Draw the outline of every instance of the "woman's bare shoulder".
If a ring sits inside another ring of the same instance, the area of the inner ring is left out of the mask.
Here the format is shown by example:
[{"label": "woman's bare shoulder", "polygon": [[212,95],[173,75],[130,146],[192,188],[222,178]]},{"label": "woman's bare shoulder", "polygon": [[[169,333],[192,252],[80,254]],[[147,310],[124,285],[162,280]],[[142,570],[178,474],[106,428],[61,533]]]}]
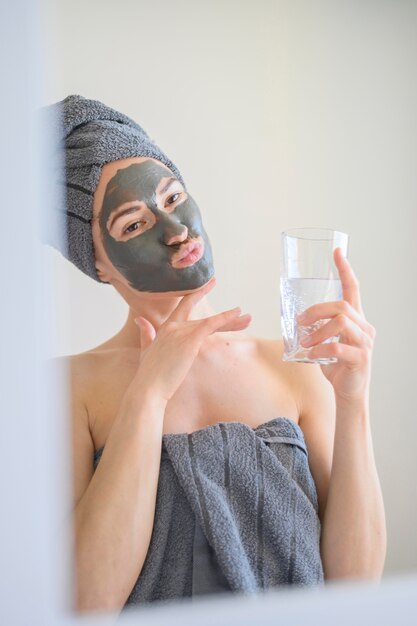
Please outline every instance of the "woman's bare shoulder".
[{"label": "woman's bare shoulder", "polygon": [[114,390],[127,385],[139,364],[139,351],[135,348],[117,347],[103,344],[103,345],[81,353],[74,354],[68,357],[68,367],[73,395],[82,395],[86,404],[90,406],[92,400],[105,392],[109,392],[109,381]]},{"label": "woman's bare shoulder", "polygon": [[108,361],[109,357],[108,351],[96,349],[92,349],[84,352],[67,355],[56,356],[48,359],[47,364],[50,374],[55,375],[60,374],[65,377],[66,376],[70,384],[70,389],[71,395],[77,394],[81,394],[87,390],[94,381],[98,377]]},{"label": "woman's bare shoulder", "polygon": [[305,368],[303,368],[303,363],[287,361],[283,360],[284,348],[284,342],[282,338],[275,339],[267,338],[255,337],[252,339],[256,342],[257,350],[260,357],[271,371],[281,378],[286,380],[290,387],[293,389],[294,393],[298,393],[300,389],[300,384],[305,374]]},{"label": "woman's bare shoulder", "polygon": [[271,339],[273,338],[253,337],[253,339],[256,344],[257,350],[263,359],[273,367],[278,368],[279,370],[290,374],[297,371],[299,363],[287,362],[283,360],[284,346],[283,338]]}]

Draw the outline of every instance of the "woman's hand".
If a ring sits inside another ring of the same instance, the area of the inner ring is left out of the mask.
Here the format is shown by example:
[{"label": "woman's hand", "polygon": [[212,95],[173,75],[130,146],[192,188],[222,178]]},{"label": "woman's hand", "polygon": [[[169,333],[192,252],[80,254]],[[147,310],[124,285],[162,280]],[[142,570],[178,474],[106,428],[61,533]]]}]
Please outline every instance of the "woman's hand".
[{"label": "woman's hand", "polygon": [[142,317],[136,318],[140,330],[141,348],[141,355],[139,367],[135,378],[141,389],[150,389],[160,397],[168,402],[184,380],[204,341],[208,335],[218,331],[226,331],[241,330],[247,327],[251,321],[251,316],[247,314],[241,316],[239,307],[199,320],[189,320],[190,313],[199,300],[209,292],[217,282],[214,276],[203,288],[182,298],[177,306],[156,332],[152,324],[146,319]]},{"label": "woman's hand", "polygon": [[[352,270],[349,262],[343,255],[340,248],[336,248],[334,252],[334,258],[342,284],[343,294],[343,300],[339,301],[317,304],[310,307],[298,317],[298,322],[304,326],[308,326],[321,319],[331,319],[329,321],[306,337],[300,343],[305,347],[315,346],[309,351],[310,358],[336,357],[339,361],[328,364],[319,364],[323,373],[333,386],[336,398],[346,402],[357,402],[368,401],[369,395],[371,360],[373,347],[376,331],[374,327],[366,321],[361,304],[359,288],[359,283]],[[339,341],[326,344],[321,344],[325,339],[339,335]]]}]

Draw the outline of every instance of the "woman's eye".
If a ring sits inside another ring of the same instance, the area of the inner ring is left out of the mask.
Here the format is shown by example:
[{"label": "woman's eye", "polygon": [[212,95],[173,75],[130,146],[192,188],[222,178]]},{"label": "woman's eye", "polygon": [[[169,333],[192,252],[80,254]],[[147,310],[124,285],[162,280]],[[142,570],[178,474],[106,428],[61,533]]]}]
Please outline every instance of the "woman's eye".
[{"label": "woman's eye", "polygon": [[168,198],[167,202],[168,204],[172,204],[176,202],[176,201],[180,195],[180,192],[177,192]]},{"label": "woman's eye", "polygon": [[[123,228],[123,233],[129,233],[135,231],[133,230],[137,230],[136,225],[141,225],[139,224],[143,223],[143,220],[140,220],[133,223],[124,229]],[[134,227],[136,228],[133,228]]]}]

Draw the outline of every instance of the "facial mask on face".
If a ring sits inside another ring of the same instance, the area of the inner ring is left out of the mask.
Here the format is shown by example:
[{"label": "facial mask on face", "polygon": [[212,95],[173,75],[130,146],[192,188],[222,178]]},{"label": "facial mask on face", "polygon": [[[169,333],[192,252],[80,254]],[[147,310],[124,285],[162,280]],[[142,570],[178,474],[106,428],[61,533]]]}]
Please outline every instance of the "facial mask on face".
[{"label": "facial mask on face", "polygon": [[[172,210],[168,201],[176,192],[177,186],[170,192],[159,196],[159,209],[156,189],[163,179],[174,178],[171,171],[151,159],[140,163],[135,163],[126,168],[119,170],[107,185],[99,221],[103,244],[110,261],[128,281],[131,287],[140,291],[153,292],[181,291],[195,289],[205,284],[214,274],[212,252],[209,240],[202,224],[201,215],[196,203],[189,195],[183,192],[184,201],[180,198]],[[176,260],[179,254],[180,245],[191,242],[197,238],[205,248],[200,259],[188,267],[179,267],[180,261]],[[140,212],[133,212],[130,221],[126,217],[113,224],[111,235],[108,229],[109,216],[123,204],[136,202],[141,207]],[[135,222],[139,222],[136,235],[135,227],[130,228]],[[122,234],[121,223],[124,230],[129,227],[129,231]],[[188,230],[188,236],[184,238],[185,226]],[[171,260],[178,266],[171,266]]]}]

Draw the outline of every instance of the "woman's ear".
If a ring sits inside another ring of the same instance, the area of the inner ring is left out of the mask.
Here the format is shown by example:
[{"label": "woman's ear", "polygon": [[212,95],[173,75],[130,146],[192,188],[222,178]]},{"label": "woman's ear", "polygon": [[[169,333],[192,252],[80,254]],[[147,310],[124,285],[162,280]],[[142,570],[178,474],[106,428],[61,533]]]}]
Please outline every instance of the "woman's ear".
[{"label": "woman's ear", "polygon": [[108,271],[107,273],[104,264],[100,261],[96,260],[95,265],[97,273],[101,281],[105,282],[106,283],[110,283],[109,278]]},{"label": "woman's ear", "polygon": [[102,247],[100,236],[100,232],[97,217],[93,217],[92,222],[92,233],[93,247],[95,259],[95,267],[98,275],[101,280],[106,283],[109,283],[109,274],[106,268],[106,263],[101,259],[105,254]]}]

